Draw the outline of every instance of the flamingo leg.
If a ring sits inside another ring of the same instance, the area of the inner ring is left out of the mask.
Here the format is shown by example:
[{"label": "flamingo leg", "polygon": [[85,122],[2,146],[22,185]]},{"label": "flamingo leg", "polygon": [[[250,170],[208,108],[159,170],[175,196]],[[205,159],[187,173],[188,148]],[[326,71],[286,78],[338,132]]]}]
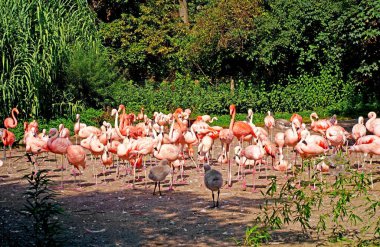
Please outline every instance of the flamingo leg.
[{"label": "flamingo leg", "polygon": [[226,150],[228,152],[226,152],[228,163],[228,186],[231,187],[232,185],[232,175],[231,162],[229,152],[230,146],[228,143]]},{"label": "flamingo leg", "polygon": [[160,196],[162,196],[160,188],[160,180],[158,183],[159,192]]},{"label": "flamingo leg", "polygon": [[61,157],[61,164],[62,162],[61,171],[61,188],[63,189],[64,188],[63,183],[63,154]]},{"label": "flamingo leg", "polygon": [[106,170],[104,165],[103,168],[103,174],[104,180],[103,180],[105,184],[106,182]]},{"label": "flamingo leg", "polygon": [[154,188],[153,195],[155,195],[155,191],[157,186],[157,182],[155,182],[155,187]]},{"label": "flamingo leg", "polygon": [[147,188],[147,175],[146,160],[146,156],[143,156],[143,162],[144,176],[144,185],[146,190]]},{"label": "flamingo leg", "polygon": [[218,189],[218,195],[216,205],[216,207],[219,207],[219,199],[220,193],[220,189]]},{"label": "flamingo leg", "polygon": [[170,182],[169,191],[173,190],[173,185],[174,175],[174,171],[175,169],[171,161],[171,165],[170,163],[172,169],[171,178]]},{"label": "flamingo leg", "polygon": [[252,192],[255,192],[256,191],[255,186],[255,180],[256,166],[256,160],[254,160],[254,164],[252,172],[253,178],[252,188]]},{"label": "flamingo leg", "polygon": [[215,206],[215,201],[214,196],[214,192],[212,191],[213,207],[212,205],[212,208],[216,207]]}]

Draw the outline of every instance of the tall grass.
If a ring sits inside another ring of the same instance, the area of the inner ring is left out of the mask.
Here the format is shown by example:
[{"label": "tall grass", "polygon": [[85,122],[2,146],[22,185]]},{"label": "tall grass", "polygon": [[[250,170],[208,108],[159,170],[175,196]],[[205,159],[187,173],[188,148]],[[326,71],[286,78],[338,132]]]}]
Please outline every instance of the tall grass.
[{"label": "tall grass", "polygon": [[54,110],[52,106],[65,100],[65,96],[60,90],[64,74],[63,65],[67,61],[72,47],[79,44],[96,52],[99,42],[96,36],[95,23],[85,0],[59,0],[53,1],[35,0],[31,1],[19,0],[2,0],[0,4],[0,55],[1,59],[0,66],[0,111],[1,115],[7,115],[12,107],[18,106],[24,117],[50,114]]}]

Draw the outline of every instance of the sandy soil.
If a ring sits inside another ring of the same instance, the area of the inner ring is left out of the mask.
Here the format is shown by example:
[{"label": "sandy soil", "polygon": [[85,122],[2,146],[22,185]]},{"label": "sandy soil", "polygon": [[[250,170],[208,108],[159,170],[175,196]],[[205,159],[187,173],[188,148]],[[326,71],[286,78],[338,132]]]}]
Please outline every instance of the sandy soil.
[{"label": "sandy soil", "polygon": [[[194,168],[194,163],[187,159],[185,166],[185,176],[187,184],[176,183],[174,191],[169,192],[166,182],[163,188],[163,196],[152,196],[154,184],[148,180],[146,189],[143,180],[137,182],[136,190],[129,187],[131,177],[116,179],[115,167],[107,171],[106,182],[102,182],[103,176],[98,176],[98,186],[92,174],[92,167],[90,163],[80,178],[81,189],[77,191],[77,186],[74,182],[74,178],[70,173],[71,167],[64,172],[64,189],[53,187],[60,194],[57,199],[66,212],[58,218],[63,227],[61,238],[64,246],[154,246],[158,245],[171,246],[232,246],[236,244],[234,238],[241,240],[248,225],[252,225],[253,221],[257,216],[264,201],[260,191],[265,191],[270,181],[265,178],[263,171],[256,175],[257,192],[253,193],[250,186],[252,182],[252,174],[247,174],[248,187],[246,191],[242,190],[241,181],[237,181],[235,176],[232,188],[223,188],[220,195],[220,208],[215,209],[210,207],[212,203],[211,193],[203,186],[203,174]],[[25,156],[23,147],[19,147],[12,151],[12,155],[0,169],[0,230],[2,245],[6,243],[4,239],[9,237],[15,245],[25,245],[27,239],[23,225],[27,224],[27,220],[16,211],[22,209],[25,198],[23,194],[28,182],[22,177],[31,172],[32,167]],[[272,244],[302,246],[315,246],[326,242],[325,239],[317,240],[316,236],[308,236],[303,233],[298,225],[286,227],[272,234]],[[50,178],[59,184],[61,174],[54,155],[50,154],[41,167],[51,170]],[[380,157],[376,157],[373,168],[375,175],[375,188],[370,192],[380,197],[380,172],[379,163]],[[284,182],[283,174],[269,169],[268,174],[272,176],[277,176],[280,184]],[[227,167],[215,164],[214,168],[221,171],[226,179]],[[214,149],[214,158],[220,150],[219,140]],[[350,130],[353,120],[344,124]],[[233,165],[233,172],[237,173],[237,166]],[[100,164],[96,164],[97,170],[101,172]],[[143,170],[140,175],[144,175]]]}]

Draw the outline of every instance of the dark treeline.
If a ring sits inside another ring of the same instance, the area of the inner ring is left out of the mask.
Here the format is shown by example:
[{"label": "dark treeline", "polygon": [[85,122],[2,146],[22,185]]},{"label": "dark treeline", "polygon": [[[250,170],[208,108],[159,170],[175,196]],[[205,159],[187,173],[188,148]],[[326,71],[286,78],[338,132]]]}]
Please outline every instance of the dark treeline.
[{"label": "dark treeline", "polygon": [[[27,5],[34,5],[20,1],[4,1],[1,6],[9,18],[1,17],[0,29],[3,60],[0,66],[3,97],[3,114],[13,105],[25,106],[24,114],[41,115],[51,118],[68,110],[72,112],[85,107],[99,108],[124,103],[129,109],[137,111],[142,105],[149,111],[159,110],[167,111],[179,106],[192,108],[195,112],[220,114],[225,113],[230,103],[236,103],[240,112],[250,108],[259,111],[296,111],[322,108],[338,113],[353,114],[359,111],[378,108],[380,96],[379,82],[380,50],[380,2],[371,0],[320,0],[289,1],[285,0],[231,0],[227,1],[205,0],[147,0],[143,1],[121,0],[63,0],[48,4],[41,0],[35,3],[45,18],[31,12]],[[35,97],[21,99],[16,88]],[[21,9],[24,13],[25,23],[16,22]],[[31,76],[23,69],[19,71],[20,65],[33,71]],[[20,11],[11,12],[10,5]],[[17,30],[24,30],[22,37]],[[8,85],[13,85],[13,90],[8,89]],[[21,55],[16,57],[16,50]]]}]

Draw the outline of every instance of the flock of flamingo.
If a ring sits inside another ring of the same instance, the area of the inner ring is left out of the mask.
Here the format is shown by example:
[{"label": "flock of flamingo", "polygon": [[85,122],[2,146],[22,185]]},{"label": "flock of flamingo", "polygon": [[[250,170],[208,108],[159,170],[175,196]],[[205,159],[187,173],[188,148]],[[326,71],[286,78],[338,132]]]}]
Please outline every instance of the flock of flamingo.
[{"label": "flock of flamingo", "polygon": [[[62,175],[64,170],[64,156],[73,167],[72,171],[74,175],[81,174],[80,167],[84,170],[89,161],[92,166],[92,170],[96,185],[98,181],[98,166],[104,167],[102,174],[106,176],[106,170],[116,166],[116,178],[121,178],[120,174],[125,171],[124,179],[128,176],[132,176],[132,184],[128,184],[134,188],[136,179],[136,168],[145,173],[144,179],[146,187],[146,169],[148,156],[152,166],[149,176],[155,183],[155,190],[158,183],[160,195],[160,182],[165,180],[166,176],[171,174],[169,190],[173,189],[174,183],[186,183],[184,176],[184,169],[185,161],[189,159],[189,164],[199,170],[199,164],[227,164],[227,180],[226,187],[233,186],[232,161],[238,165],[237,179],[242,181],[242,186],[245,190],[247,186],[246,177],[246,166],[253,167],[252,173],[253,177],[253,190],[255,190],[255,181],[256,165],[265,166],[265,171],[272,169],[286,173],[296,166],[298,154],[302,161],[308,158],[315,161],[317,157],[322,157],[342,149],[350,153],[355,152],[364,154],[363,167],[367,155],[380,155],[380,118],[376,118],[376,113],[371,111],[368,115],[369,120],[365,124],[362,116],[350,133],[339,125],[335,115],[329,119],[319,119],[315,112],[310,115],[311,124],[309,131],[300,115],[294,113],[289,121],[283,120],[275,120],[269,111],[264,120],[265,127],[258,127],[253,124],[253,111],[249,109],[246,121],[235,121],[236,109],[235,105],[230,106],[230,123],[228,129],[217,126],[210,126],[209,123],[216,120],[208,115],[196,117],[195,121],[190,121],[191,110],[178,108],[174,113],[166,114],[155,112],[151,120],[145,113],[143,107],[138,115],[132,113],[127,114],[124,105],[120,105],[118,110],[113,109],[111,115],[115,117],[114,127],[106,121],[101,127],[89,126],[80,122],[80,115],[76,116],[77,121],[74,126],[75,144],[71,141],[70,131],[61,124],[58,129],[52,127],[47,134],[45,128],[40,134],[37,121],[24,122],[24,142],[26,146],[26,152],[34,165],[36,171],[41,164],[36,159],[41,153],[50,152],[62,156]],[[9,129],[17,127],[17,108],[12,108],[11,117],[5,118],[1,135],[4,147],[11,147],[16,137]],[[215,175],[205,179],[212,182],[215,178],[219,185],[213,187],[213,191],[219,190],[222,185],[216,175],[208,165],[206,173]],[[213,146],[218,138],[222,146],[222,152],[213,160]],[[314,169],[324,172],[329,170],[329,166],[324,162],[319,162]],[[290,125],[287,129],[283,128],[284,132],[278,132],[274,135],[274,126],[286,123]],[[174,172],[177,168],[181,179],[174,181]],[[237,145],[231,149],[235,136],[238,141]],[[353,139],[355,144],[348,146],[348,139]],[[152,159],[164,161],[157,165]],[[91,153],[91,161],[87,160],[87,153]],[[273,159],[270,166],[267,157]],[[233,158],[229,157],[231,152],[235,154]],[[318,134],[311,134],[312,130]],[[193,149],[197,146],[196,153]]]}]

